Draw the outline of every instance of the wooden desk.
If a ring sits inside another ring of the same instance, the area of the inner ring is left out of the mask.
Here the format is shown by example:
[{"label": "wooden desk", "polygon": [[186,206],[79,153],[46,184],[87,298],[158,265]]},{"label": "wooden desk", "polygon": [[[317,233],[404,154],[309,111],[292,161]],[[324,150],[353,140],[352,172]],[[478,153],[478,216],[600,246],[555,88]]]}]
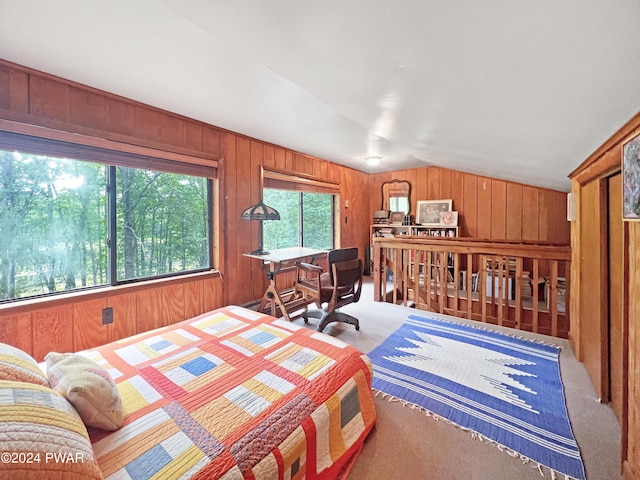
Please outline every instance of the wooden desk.
[{"label": "wooden desk", "polygon": [[265,255],[242,254],[247,257],[257,259],[262,261],[263,265],[269,284],[261,300],[258,310],[261,311],[269,304],[271,305],[271,316],[277,316],[277,309],[279,309],[282,316],[289,321],[292,320],[289,313],[304,308],[309,302],[303,298],[295,298],[294,291],[280,292],[276,285],[275,278],[277,274],[287,270],[291,270],[297,261],[304,260],[311,264],[320,257],[326,255],[327,251],[303,247],[292,247],[281,249],[271,250],[269,254]]}]

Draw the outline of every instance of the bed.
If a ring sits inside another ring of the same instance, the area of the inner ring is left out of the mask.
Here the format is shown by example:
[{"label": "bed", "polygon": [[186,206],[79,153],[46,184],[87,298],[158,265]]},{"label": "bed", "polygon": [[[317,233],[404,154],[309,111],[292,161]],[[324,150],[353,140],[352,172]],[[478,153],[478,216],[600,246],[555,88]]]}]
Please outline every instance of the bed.
[{"label": "bed", "polygon": [[[89,427],[88,431],[92,452],[87,454],[107,479],[189,478],[200,479],[333,479],[345,477],[377,419],[370,385],[372,372],[368,357],[355,348],[333,337],[307,329],[299,325],[239,307],[228,306],[176,324],[81,352],[81,356],[93,361],[110,374],[122,399],[123,423],[115,432]],[[89,471],[84,461],[78,478],[100,477]],[[73,478],[64,469],[78,466],[68,463],[59,470],[67,473],[59,478]],[[0,388],[18,388],[5,381],[0,381]],[[2,399],[0,390],[0,421],[4,421]],[[0,433],[0,450],[7,447]],[[8,473],[10,465],[4,463],[0,465]],[[36,386],[48,391],[48,386]]]}]

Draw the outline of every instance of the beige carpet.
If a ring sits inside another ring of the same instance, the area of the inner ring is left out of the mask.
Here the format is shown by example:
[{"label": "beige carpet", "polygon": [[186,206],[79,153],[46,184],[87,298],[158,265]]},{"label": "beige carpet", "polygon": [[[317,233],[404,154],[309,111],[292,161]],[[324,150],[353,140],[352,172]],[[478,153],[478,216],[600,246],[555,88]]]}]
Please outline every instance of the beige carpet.
[{"label": "beige carpet", "polygon": [[[349,480],[439,479],[480,480],[538,480],[551,477],[547,470],[543,476],[534,463],[524,464],[521,459],[513,458],[493,445],[476,439],[470,434],[444,421],[437,421],[418,410],[414,410],[397,402],[390,402],[379,396],[376,400],[378,420],[349,476]],[[508,329],[503,330],[532,338],[542,339],[562,347],[560,364],[571,423],[582,454],[588,480],[620,480],[620,428],[610,407],[599,403],[585,369],[575,358],[567,341]],[[360,318],[360,331],[347,324],[331,324],[323,331],[358,347],[366,353],[370,351],[401,325],[408,314],[420,311],[390,304],[373,302],[371,283],[368,279],[361,301],[341,310]]]}]

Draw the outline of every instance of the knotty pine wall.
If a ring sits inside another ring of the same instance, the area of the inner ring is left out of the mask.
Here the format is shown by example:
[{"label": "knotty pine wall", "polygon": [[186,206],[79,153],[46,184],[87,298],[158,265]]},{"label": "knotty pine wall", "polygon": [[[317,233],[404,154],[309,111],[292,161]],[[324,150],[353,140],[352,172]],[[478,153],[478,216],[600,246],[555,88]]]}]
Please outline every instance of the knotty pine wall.
[{"label": "knotty pine wall", "polygon": [[372,210],[380,209],[382,204],[381,184],[390,180],[408,180],[411,184],[411,214],[416,215],[416,202],[420,200],[453,199],[453,210],[459,211],[459,236],[467,236],[490,240],[522,240],[570,244],[570,224],[567,220],[566,193],[437,167],[423,167],[419,168],[369,175],[369,185],[372,201]]},{"label": "knotty pine wall", "polygon": [[[572,256],[572,292],[570,304],[572,323],[571,342],[578,359],[584,363],[598,394],[605,403],[611,402],[622,428],[622,469],[625,480],[640,480],[640,222],[622,222],[621,217],[607,220],[610,184],[620,173],[622,166],[622,145],[640,132],[640,113],[619,130],[570,175],[573,193],[577,201],[578,215],[571,232]],[[609,244],[618,241],[622,246],[622,265],[609,265]],[[622,223],[622,226],[610,227],[612,221]],[[614,201],[621,201],[616,190]],[[620,305],[610,305],[615,301]]]}]

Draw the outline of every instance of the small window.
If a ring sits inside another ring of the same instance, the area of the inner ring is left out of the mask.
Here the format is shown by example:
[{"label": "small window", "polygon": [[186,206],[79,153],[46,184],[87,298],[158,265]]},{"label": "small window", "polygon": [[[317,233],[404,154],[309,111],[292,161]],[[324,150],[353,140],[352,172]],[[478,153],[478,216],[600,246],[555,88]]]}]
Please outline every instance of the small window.
[{"label": "small window", "polygon": [[275,249],[302,246],[311,248],[330,249],[334,247],[334,194],[264,188],[263,193],[263,199],[266,204],[276,209],[280,213],[281,221],[264,221],[263,226],[263,241],[265,249]]}]

